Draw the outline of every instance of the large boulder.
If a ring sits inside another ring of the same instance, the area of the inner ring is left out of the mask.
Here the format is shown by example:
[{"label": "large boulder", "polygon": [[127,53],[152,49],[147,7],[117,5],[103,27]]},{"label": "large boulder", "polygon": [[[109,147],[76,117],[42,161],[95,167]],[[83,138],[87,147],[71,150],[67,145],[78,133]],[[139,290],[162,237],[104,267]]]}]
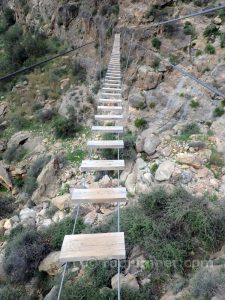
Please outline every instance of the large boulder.
[{"label": "large boulder", "polygon": [[130,106],[134,107],[135,108],[143,108],[143,106],[146,106],[145,99],[142,95],[136,93],[131,95],[130,95],[128,99]]},{"label": "large boulder", "polygon": [[16,133],[10,138],[10,140],[8,142],[7,147],[9,148],[13,146],[14,145],[18,147],[20,145],[24,145],[27,140],[31,137],[31,133],[25,131],[21,131]]},{"label": "large boulder", "polygon": [[42,144],[42,138],[40,137],[34,136],[29,132],[25,131],[22,131],[15,133],[10,139],[7,145],[8,148],[12,147],[13,145],[17,147],[19,147],[21,144],[27,151],[31,152],[40,153],[44,151],[45,149],[45,148]]},{"label": "large boulder", "polygon": [[42,170],[37,179],[38,187],[32,196],[32,201],[36,204],[43,202],[55,197],[58,189],[59,188],[57,180],[57,175],[59,167],[59,163],[58,163],[57,159],[53,158]]},{"label": "large boulder", "polygon": [[63,210],[70,207],[71,205],[71,197],[69,193],[67,194],[63,194],[65,195],[58,196],[52,199],[51,200],[52,204],[60,210]]},{"label": "large boulder", "polygon": [[221,117],[222,118],[219,118],[215,121],[213,123],[211,127],[211,128],[215,135],[216,139],[216,143],[218,151],[223,153],[224,155],[225,153],[225,129],[224,131],[225,125],[225,118]]},{"label": "large boulder", "polygon": [[125,185],[129,193],[133,194],[137,193],[139,194],[146,193],[150,192],[153,184],[153,178],[151,174],[150,170],[147,164],[142,158],[138,158],[131,173],[128,176],[125,182]]},{"label": "large boulder", "polygon": [[145,130],[140,134],[142,135],[138,136],[136,143],[136,148],[137,152],[141,152],[143,151],[147,153],[148,155],[152,155],[156,150],[156,149],[160,143],[160,141],[159,137],[152,133],[152,128]]},{"label": "large boulder", "polygon": [[13,186],[10,178],[7,171],[6,170],[2,163],[0,161],[0,184],[7,188],[9,190],[11,190]]},{"label": "large boulder", "polygon": [[165,162],[161,163],[156,171],[155,175],[155,179],[158,181],[162,181],[169,180],[171,176],[174,171],[175,167],[175,163],[171,161],[163,161]]},{"label": "large boulder", "polygon": [[33,209],[27,208],[25,208],[21,210],[20,213],[20,220],[23,221],[27,219],[35,219],[36,217],[36,213]]},{"label": "large boulder", "polygon": [[214,82],[215,86],[221,89],[221,91],[224,91],[225,93],[225,63],[222,63],[218,64],[212,72],[211,74],[214,80]]},{"label": "large boulder", "polygon": [[146,66],[141,66],[138,70],[138,79],[135,84],[138,88],[145,90],[148,90],[156,88],[156,87],[160,82],[162,79],[162,74],[159,72],[155,72],[150,68]]},{"label": "large boulder", "polygon": [[52,276],[57,274],[59,270],[59,269],[62,265],[59,260],[60,255],[60,251],[56,251],[49,254],[49,255],[42,260],[38,268],[40,272],[43,271],[47,273]]},{"label": "large boulder", "polygon": [[4,118],[6,112],[7,106],[7,104],[5,103],[1,103],[0,106],[0,122],[2,122]]},{"label": "large boulder", "polygon": [[[131,274],[128,273],[126,276],[122,274],[119,275],[120,277],[120,284],[121,286],[125,286],[132,289],[139,290],[139,286],[135,275]],[[111,285],[113,290],[117,289],[118,282],[118,274],[117,274],[113,276],[111,280]]]},{"label": "large boulder", "polygon": [[193,167],[197,169],[201,168],[203,163],[202,162],[199,158],[199,157],[194,154],[186,153],[181,153],[177,154],[176,158],[179,163],[188,165]]}]

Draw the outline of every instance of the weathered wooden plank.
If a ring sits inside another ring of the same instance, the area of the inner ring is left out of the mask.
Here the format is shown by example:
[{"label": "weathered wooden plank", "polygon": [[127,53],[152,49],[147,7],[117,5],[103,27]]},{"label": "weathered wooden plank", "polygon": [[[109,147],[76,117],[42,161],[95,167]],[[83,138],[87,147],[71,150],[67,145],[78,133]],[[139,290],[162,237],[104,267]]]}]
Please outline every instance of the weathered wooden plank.
[{"label": "weathered wooden plank", "polygon": [[103,98],[99,99],[99,102],[103,103],[114,104],[121,104],[122,102],[122,100],[120,99],[113,99],[115,98],[107,99],[101,99]]},{"label": "weathered wooden plank", "polygon": [[61,250],[59,259],[61,263],[80,261],[101,260],[124,259],[126,258],[124,232],[114,232],[112,233],[103,233],[87,234],[65,235]]},{"label": "weathered wooden plank", "polygon": [[109,105],[111,106],[107,105],[109,106],[97,106],[97,109],[103,111],[108,111],[121,112],[123,111],[123,107],[121,106],[115,106]]},{"label": "weathered wooden plank", "polygon": [[81,172],[87,171],[91,172],[96,171],[115,171],[124,170],[125,166],[125,164],[124,160],[83,160],[80,167]]},{"label": "weathered wooden plank", "polygon": [[72,203],[76,204],[81,203],[111,203],[119,201],[121,202],[125,202],[126,200],[126,188],[118,187],[120,188],[109,188],[85,189],[81,189],[71,188],[70,190]]},{"label": "weathered wooden plank", "polygon": [[124,148],[124,142],[121,140],[101,140],[97,141],[93,140],[94,141],[88,141],[87,143],[87,147],[93,149],[120,149]]},{"label": "weathered wooden plank", "polygon": [[123,133],[124,129],[123,126],[92,126],[91,130],[94,132],[105,133]]},{"label": "weathered wooden plank", "polygon": [[95,115],[95,120],[101,121],[110,120],[123,120],[123,115],[112,115],[109,114],[105,115]]}]

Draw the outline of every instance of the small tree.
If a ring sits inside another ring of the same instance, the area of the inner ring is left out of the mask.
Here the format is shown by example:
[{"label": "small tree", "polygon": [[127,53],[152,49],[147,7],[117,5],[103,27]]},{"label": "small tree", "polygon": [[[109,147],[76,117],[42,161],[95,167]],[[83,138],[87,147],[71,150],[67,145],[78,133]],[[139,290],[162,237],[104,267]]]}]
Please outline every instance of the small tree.
[{"label": "small tree", "polygon": [[155,36],[152,40],[152,46],[158,50],[160,49],[161,45],[161,41],[156,37]]}]

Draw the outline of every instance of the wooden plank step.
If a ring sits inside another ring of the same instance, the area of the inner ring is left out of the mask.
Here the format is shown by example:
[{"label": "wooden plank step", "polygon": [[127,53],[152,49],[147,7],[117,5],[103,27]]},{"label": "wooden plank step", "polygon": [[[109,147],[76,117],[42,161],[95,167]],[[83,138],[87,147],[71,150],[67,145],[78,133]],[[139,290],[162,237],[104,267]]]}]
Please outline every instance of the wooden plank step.
[{"label": "wooden plank step", "polygon": [[102,92],[101,94],[102,96],[113,97],[122,97],[121,93],[114,93],[116,92],[110,93],[106,92]]},{"label": "wooden plank step", "polygon": [[61,263],[81,261],[100,260],[110,260],[114,259],[118,260],[126,258],[125,244],[124,233],[122,232],[113,232],[109,233],[103,233],[85,234],[65,235],[62,246],[59,259]]},{"label": "wooden plank step", "polygon": [[123,140],[102,140],[96,141],[98,140],[94,140],[92,141],[88,141],[87,143],[87,147],[90,149],[122,149],[124,148],[124,144]]},{"label": "wooden plank step", "polygon": [[121,91],[121,88],[107,87],[103,87],[102,90],[111,91]]},{"label": "wooden plank step", "polygon": [[126,192],[126,188],[118,187],[120,188],[111,188],[83,189],[71,188],[70,190],[72,203],[76,204],[83,203],[106,203],[121,202],[125,202],[127,197]]},{"label": "wooden plank step", "polygon": [[97,102],[108,104],[121,104],[122,102],[122,100],[120,99],[99,99],[99,101]]},{"label": "wooden plank step", "polygon": [[121,80],[119,79],[105,79],[104,83],[109,84],[120,84],[121,86]]},{"label": "wooden plank step", "polygon": [[106,75],[106,77],[116,77],[116,79],[119,77],[121,77],[121,74],[116,74],[107,72]]},{"label": "wooden plank step", "polygon": [[92,126],[91,130],[94,132],[105,133],[117,133],[115,134],[123,133],[123,126]]},{"label": "wooden plank step", "polygon": [[110,120],[114,120],[112,121],[117,120],[123,120],[123,115],[112,115],[108,114],[106,115],[95,115],[95,120],[101,121]]},{"label": "wooden plank step", "polygon": [[88,171],[86,172],[99,171],[113,171],[124,170],[125,166],[125,164],[124,160],[83,160],[80,167],[81,172]]},{"label": "wooden plank step", "polygon": [[113,71],[109,70],[109,72],[108,70],[106,74],[108,75],[112,75],[119,76],[121,75],[121,72],[117,71]]},{"label": "wooden plank step", "polygon": [[105,82],[104,81],[103,86],[112,86],[115,87],[113,86],[120,87],[121,89],[121,84],[119,83],[109,83]]},{"label": "wooden plank step", "polygon": [[98,106],[97,109],[99,110],[108,111],[121,112],[123,111],[123,107],[121,106]]}]

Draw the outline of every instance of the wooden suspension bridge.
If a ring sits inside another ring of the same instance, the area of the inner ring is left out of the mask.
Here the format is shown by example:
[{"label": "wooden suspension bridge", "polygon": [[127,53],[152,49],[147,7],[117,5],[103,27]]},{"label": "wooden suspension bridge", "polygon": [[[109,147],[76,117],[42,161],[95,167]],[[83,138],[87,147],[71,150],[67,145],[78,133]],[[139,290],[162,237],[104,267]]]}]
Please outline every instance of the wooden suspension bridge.
[{"label": "wooden suspension bridge", "polygon": [[[120,149],[124,148],[124,142],[120,138],[125,129],[117,122],[123,122],[123,106],[121,86],[120,53],[120,35],[116,33],[107,73],[103,85],[97,108],[98,114],[94,116],[97,124],[91,128],[92,132],[104,135],[107,133],[115,134],[118,139],[106,140],[91,140],[87,142],[87,149],[117,149],[118,153],[118,160],[91,160],[83,160],[80,167],[81,172],[112,171],[118,171],[118,187],[114,188],[92,188],[88,189],[82,188],[70,188],[71,200],[74,206],[89,203],[117,203],[118,215],[118,232],[87,234],[77,234],[65,235],[60,254],[60,261],[63,263],[88,261],[93,260],[118,260],[118,266],[120,260],[126,258],[124,233],[120,231],[120,216],[119,212],[120,208],[120,203],[127,201],[127,193],[126,188],[119,186],[119,179],[120,171],[124,170],[125,166],[125,162],[119,158],[120,154]],[[119,287],[119,275],[118,278],[118,299],[120,299]],[[106,124],[110,121],[111,126]],[[121,271],[118,267],[118,273]]]}]

